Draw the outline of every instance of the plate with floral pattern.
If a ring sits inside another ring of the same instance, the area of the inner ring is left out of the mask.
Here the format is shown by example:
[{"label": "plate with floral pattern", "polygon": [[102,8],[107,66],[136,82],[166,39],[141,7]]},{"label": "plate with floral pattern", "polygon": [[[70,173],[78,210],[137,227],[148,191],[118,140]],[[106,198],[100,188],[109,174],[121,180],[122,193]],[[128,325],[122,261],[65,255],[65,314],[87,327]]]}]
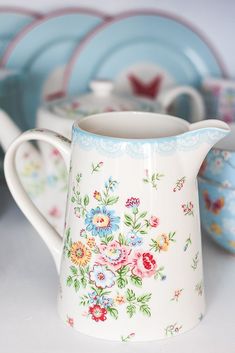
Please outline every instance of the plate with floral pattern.
[{"label": "plate with floral pattern", "polygon": [[201,80],[204,76],[211,76],[220,77],[225,75],[225,70],[216,52],[204,37],[194,28],[180,19],[166,13],[150,11],[125,12],[105,24],[101,25],[80,43],[70,61],[65,74],[64,89],[68,95],[80,94],[87,91],[89,82],[94,79],[108,79],[115,82],[116,90],[155,99],[162,89],[175,85],[189,85],[199,87]]}]

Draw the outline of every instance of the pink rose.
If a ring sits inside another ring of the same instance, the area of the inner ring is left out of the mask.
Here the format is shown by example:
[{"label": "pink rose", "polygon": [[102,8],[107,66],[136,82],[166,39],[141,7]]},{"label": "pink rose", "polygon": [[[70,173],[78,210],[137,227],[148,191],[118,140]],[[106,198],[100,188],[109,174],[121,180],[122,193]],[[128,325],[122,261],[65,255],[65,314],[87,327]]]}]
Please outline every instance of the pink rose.
[{"label": "pink rose", "polygon": [[112,241],[107,245],[100,245],[99,248],[100,254],[97,261],[100,264],[104,265],[108,265],[109,267],[115,271],[128,264],[129,256],[129,255],[131,251],[127,246],[121,245],[117,242],[116,241]]},{"label": "pink rose", "polygon": [[142,278],[145,277],[149,277],[155,274],[157,267],[157,265],[156,261],[151,253],[147,252],[136,252],[134,255],[132,262],[133,266],[132,271],[133,274],[138,276]]},{"label": "pink rose", "polygon": [[159,224],[159,218],[158,218],[155,216],[151,216],[150,221],[150,226],[156,228]]}]

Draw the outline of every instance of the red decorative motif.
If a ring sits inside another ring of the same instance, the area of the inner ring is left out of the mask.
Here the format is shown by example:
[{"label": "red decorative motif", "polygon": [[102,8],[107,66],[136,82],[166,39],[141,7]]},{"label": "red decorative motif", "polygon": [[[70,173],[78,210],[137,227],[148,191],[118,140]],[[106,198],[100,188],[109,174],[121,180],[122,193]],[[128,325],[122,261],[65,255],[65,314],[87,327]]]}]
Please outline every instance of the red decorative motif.
[{"label": "red decorative motif", "polygon": [[103,308],[99,305],[97,305],[97,304],[89,308],[89,314],[93,315],[92,316],[92,319],[97,322],[100,321],[105,321],[106,319],[107,310]]},{"label": "red decorative motif", "polygon": [[144,82],[137,77],[133,74],[131,74],[127,76],[129,80],[132,88],[133,93],[138,96],[142,96],[147,97],[151,99],[155,99],[158,95],[161,87],[163,77],[160,75],[155,76],[152,80],[147,83]]}]

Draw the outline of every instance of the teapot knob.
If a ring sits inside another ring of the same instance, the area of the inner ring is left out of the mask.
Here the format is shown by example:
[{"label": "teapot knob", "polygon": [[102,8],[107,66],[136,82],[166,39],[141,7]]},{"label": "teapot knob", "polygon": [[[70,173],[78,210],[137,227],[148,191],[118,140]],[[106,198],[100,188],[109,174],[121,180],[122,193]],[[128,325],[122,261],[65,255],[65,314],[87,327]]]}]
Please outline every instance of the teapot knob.
[{"label": "teapot knob", "polygon": [[110,94],[113,90],[113,82],[109,80],[94,80],[90,82],[90,88],[95,95],[102,96],[106,96],[110,95]]}]

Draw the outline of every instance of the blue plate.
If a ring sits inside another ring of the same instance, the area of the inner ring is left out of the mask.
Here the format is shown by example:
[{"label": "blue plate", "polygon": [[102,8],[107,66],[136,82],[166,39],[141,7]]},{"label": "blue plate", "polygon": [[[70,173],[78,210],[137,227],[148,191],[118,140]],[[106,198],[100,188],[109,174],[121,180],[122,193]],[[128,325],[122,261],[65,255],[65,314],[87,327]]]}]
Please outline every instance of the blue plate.
[{"label": "blue plate", "polygon": [[[42,100],[48,93],[54,93],[47,89],[52,84],[49,79],[53,80],[53,75],[57,72],[62,71],[69,59],[74,49],[85,35],[99,24],[103,22],[104,16],[98,13],[77,8],[71,8],[54,12],[43,19],[36,22],[25,31],[19,35],[9,47],[2,61],[6,68],[12,68],[24,71],[25,75],[24,89],[22,101],[23,109],[23,113],[22,120],[17,122],[23,130],[35,126],[36,111]],[[52,83],[56,86],[59,80],[57,76],[56,82]]]},{"label": "blue plate", "polygon": [[211,76],[220,77],[224,76],[224,70],[219,60],[214,51],[200,35],[189,26],[183,23],[179,20],[167,15],[143,12],[136,12],[132,14],[128,13],[124,14],[101,26],[84,41],[76,50],[67,69],[65,76],[64,88],[69,96],[87,91],[89,83],[92,79],[109,79],[115,81],[118,88],[128,90],[128,76],[133,73],[142,80],[148,76],[151,83],[151,69],[153,78],[158,74],[162,77],[162,87],[177,84],[184,84],[198,87],[201,81],[204,76]]},{"label": "blue plate", "polygon": [[37,19],[43,16],[40,13],[32,11],[26,9],[10,7],[0,7],[0,57],[2,56],[6,47],[19,31],[21,31],[24,27],[28,25],[36,19]]}]

